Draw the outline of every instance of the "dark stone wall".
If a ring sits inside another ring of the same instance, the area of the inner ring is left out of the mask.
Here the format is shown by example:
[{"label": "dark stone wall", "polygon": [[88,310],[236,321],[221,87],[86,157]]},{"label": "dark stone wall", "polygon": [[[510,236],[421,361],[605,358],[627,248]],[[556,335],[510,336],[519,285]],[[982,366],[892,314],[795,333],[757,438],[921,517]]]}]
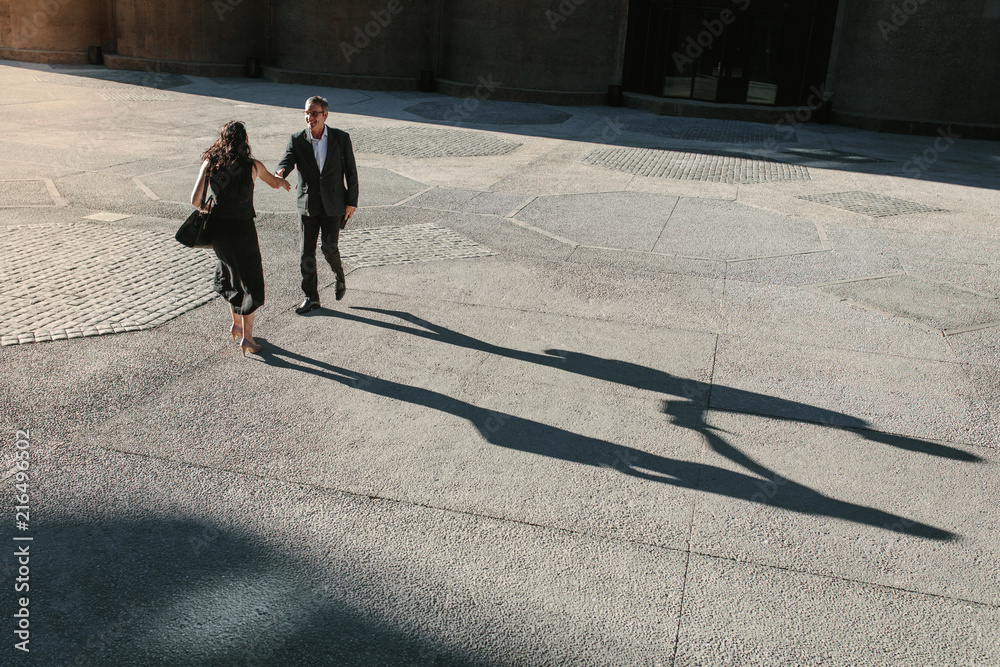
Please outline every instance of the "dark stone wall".
[{"label": "dark stone wall", "polygon": [[834,96],[832,106],[835,116],[852,117],[856,124],[879,125],[881,120],[979,124],[1000,124],[1000,0],[870,0],[843,3],[829,82]]},{"label": "dark stone wall", "polygon": [[307,71],[342,74],[417,78],[422,69],[433,69],[435,2],[415,0],[364,0],[351,2],[274,3],[274,51],[272,61],[277,67]]},{"label": "dark stone wall", "polygon": [[614,0],[544,0],[540,2],[483,2],[479,0],[443,0],[440,77],[465,83],[475,83],[482,79],[491,79],[504,87],[564,91],[606,91],[609,84],[620,82],[623,41],[620,28],[625,20],[622,1]]},{"label": "dark stone wall", "polygon": [[[521,95],[579,104],[572,95],[596,95],[621,82],[628,0],[354,0],[286,2],[275,0],[0,0],[0,58],[54,62],[79,62],[90,46],[101,45],[107,53],[119,53],[117,67],[149,67],[149,61],[189,62],[192,73],[213,71],[211,66],[243,67],[251,56],[269,66],[324,76],[358,87],[399,86],[428,69],[435,72],[445,91],[471,95],[483,81],[497,90],[489,94],[504,100],[504,90],[548,91]],[[832,94],[833,120],[873,129],[931,133],[946,124],[997,127],[1000,116],[1000,0],[841,0],[827,85]]]},{"label": "dark stone wall", "polygon": [[102,39],[107,31],[108,18],[104,1],[86,2],[78,0],[0,0],[0,49],[20,49],[45,51],[86,53],[89,45],[102,45]]},{"label": "dark stone wall", "polygon": [[168,2],[155,2],[148,0],[114,0],[118,54],[126,57],[159,60],[244,64],[249,57],[261,57],[264,50],[266,0],[223,0],[216,2],[201,0],[172,0]]}]

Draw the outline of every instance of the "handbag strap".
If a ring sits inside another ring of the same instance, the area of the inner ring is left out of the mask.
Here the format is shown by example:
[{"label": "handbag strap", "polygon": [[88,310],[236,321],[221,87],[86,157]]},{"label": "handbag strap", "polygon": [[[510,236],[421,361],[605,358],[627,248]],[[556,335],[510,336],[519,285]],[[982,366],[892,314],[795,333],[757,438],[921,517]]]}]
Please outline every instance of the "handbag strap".
[{"label": "handbag strap", "polygon": [[211,167],[206,171],[203,187],[200,206],[199,205],[199,209],[204,209],[206,202],[208,188],[211,175]]}]

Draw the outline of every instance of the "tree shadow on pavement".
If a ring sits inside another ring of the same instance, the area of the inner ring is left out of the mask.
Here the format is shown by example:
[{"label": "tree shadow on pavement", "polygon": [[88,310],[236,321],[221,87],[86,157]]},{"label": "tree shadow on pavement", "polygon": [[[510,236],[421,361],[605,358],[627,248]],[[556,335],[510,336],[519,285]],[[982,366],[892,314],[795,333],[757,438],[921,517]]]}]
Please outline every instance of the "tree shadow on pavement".
[{"label": "tree shadow on pavement", "polygon": [[[260,355],[267,364],[318,376],[358,390],[451,414],[470,422],[488,443],[510,449],[592,466],[613,468],[629,476],[758,503],[764,503],[803,514],[832,517],[936,540],[954,539],[958,536],[948,531],[876,509],[831,498],[778,475],[741,453],[718,436],[712,427],[703,424],[699,429],[715,450],[761,476],[753,476],[709,465],[664,457],[509,414],[486,409],[435,391],[386,380],[340,367],[287,350],[269,342]],[[681,415],[681,425],[690,426],[700,422],[699,409],[689,410],[672,408],[674,415]],[[518,358],[531,357],[530,353],[510,350]],[[477,340],[478,349],[494,348]],[[367,320],[337,312],[336,316]]]}]

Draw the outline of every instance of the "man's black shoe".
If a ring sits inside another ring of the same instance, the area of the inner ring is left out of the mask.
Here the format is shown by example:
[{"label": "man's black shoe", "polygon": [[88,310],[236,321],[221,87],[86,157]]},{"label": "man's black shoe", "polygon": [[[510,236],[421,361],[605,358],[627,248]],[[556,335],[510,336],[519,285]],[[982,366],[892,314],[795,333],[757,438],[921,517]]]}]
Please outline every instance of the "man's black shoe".
[{"label": "man's black shoe", "polygon": [[312,310],[320,308],[321,306],[319,301],[315,301],[308,298],[306,298],[295,310],[296,313],[301,315],[306,313]]},{"label": "man's black shoe", "polygon": [[347,290],[345,282],[338,281],[336,284],[335,295],[337,301],[342,300]]}]

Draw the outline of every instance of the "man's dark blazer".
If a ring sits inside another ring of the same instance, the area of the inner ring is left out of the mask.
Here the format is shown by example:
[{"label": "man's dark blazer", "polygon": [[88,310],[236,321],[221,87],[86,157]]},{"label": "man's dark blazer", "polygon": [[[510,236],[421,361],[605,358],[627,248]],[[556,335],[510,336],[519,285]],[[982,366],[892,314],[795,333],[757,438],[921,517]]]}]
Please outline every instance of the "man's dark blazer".
[{"label": "man's dark blazer", "polygon": [[308,128],[290,137],[285,154],[278,166],[278,170],[284,170],[285,178],[298,166],[297,208],[301,216],[342,216],[346,214],[345,206],[357,206],[359,191],[357,169],[350,138],[348,133],[328,127],[327,154],[322,174],[317,165],[311,141],[311,134]]}]

